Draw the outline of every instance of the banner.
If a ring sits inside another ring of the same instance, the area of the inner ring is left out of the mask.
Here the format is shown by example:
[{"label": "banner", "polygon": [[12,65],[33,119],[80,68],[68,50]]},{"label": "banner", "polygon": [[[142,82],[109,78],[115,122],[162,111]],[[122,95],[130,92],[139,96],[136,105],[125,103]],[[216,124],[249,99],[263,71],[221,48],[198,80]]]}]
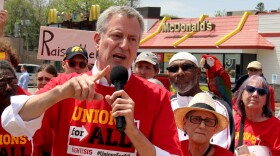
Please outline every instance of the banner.
[{"label": "banner", "polygon": [[93,38],[95,32],[93,31],[78,30],[72,29],[56,28],[52,27],[48,27],[42,26],[40,29],[39,45],[37,59],[48,60],[58,61],[62,61],[65,53],[67,49],[68,48],[72,46],[78,45],[84,48],[85,48],[88,53],[89,61],[89,63],[94,63],[95,59],[95,54],[96,50],[95,50]]}]

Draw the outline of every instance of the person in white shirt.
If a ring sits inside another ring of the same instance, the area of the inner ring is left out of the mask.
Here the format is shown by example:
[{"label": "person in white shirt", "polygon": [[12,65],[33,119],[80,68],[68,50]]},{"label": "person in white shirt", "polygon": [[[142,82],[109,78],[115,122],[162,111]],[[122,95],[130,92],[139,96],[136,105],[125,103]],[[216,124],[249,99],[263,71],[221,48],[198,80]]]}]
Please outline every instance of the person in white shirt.
[{"label": "person in white shirt", "polygon": [[[198,93],[203,92],[200,88],[199,79],[200,81],[201,70],[199,66],[198,62],[195,56],[187,52],[180,52],[172,56],[169,62],[169,67],[167,67],[169,78],[171,84],[177,92],[176,94],[171,97],[171,102],[173,111],[178,108],[180,108],[188,105],[193,96]],[[217,112],[225,116],[229,119],[230,123],[228,127],[222,131],[214,135],[211,141],[212,144],[216,144],[227,149],[233,152],[234,150],[234,130],[235,132],[234,125],[233,116],[231,110],[229,106],[226,102],[222,100],[217,98],[216,96],[209,92],[207,92],[210,96],[214,98],[215,102],[216,102]],[[182,141],[188,139],[188,135],[179,129],[178,128],[179,140]]]}]

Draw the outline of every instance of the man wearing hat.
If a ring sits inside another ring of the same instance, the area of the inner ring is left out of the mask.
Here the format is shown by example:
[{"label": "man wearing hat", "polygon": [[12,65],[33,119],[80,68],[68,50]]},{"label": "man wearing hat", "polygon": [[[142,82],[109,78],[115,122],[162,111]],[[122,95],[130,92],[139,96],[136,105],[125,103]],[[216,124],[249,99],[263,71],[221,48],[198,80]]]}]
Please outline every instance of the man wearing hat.
[{"label": "man wearing hat", "polygon": [[135,61],[134,70],[135,68],[135,74],[139,76],[148,80],[149,81],[157,84],[164,87],[164,86],[159,80],[155,79],[155,78],[159,72],[159,61],[157,57],[154,53],[150,52],[141,52],[137,57]]},{"label": "man wearing hat", "polygon": [[65,73],[71,73],[76,72],[80,74],[81,73],[87,72],[89,70],[88,67],[88,56],[87,51],[79,46],[72,46],[74,47],[70,47],[67,49],[63,59],[62,66],[63,70],[64,68]]},{"label": "man wearing hat", "polygon": [[[253,61],[249,63],[247,67],[247,74],[246,74],[242,76],[238,79],[237,79],[235,83],[236,83],[233,89],[232,88],[232,93],[235,93],[247,78],[253,75],[263,76],[264,77],[262,70],[262,64],[258,61]],[[270,103],[271,109],[274,114],[275,112],[275,107],[274,94],[274,90],[271,85],[269,88],[271,96]],[[233,108],[236,112],[237,109],[235,105],[235,97],[233,97]]]},{"label": "man wearing hat", "polygon": [[158,74],[159,70],[159,62],[157,57],[154,53],[150,52],[141,52],[137,57],[135,61],[135,74],[141,77],[146,79],[153,78]]},{"label": "man wearing hat", "polygon": [[190,101],[188,106],[181,107],[174,110],[175,121],[178,128],[188,134],[189,139],[181,142],[181,148],[184,156],[194,155],[221,156],[233,156],[233,154],[228,150],[217,145],[211,145],[210,141],[214,134],[216,134],[222,131],[228,127],[228,119],[216,111],[216,102],[207,94],[202,92],[195,95]]},{"label": "man wearing hat", "polygon": [[[169,79],[171,84],[177,92],[171,97],[171,101],[172,109],[174,110],[178,108],[183,107],[189,106],[190,100],[198,93],[204,92],[200,88],[199,79],[200,81],[201,70],[199,66],[198,62],[195,56],[187,52],[180,52],[172,56],[169,62],[169,67],[167,67]],[[228,126],[222,131],[218,133],[211,139],[211,143],[218,145],[227,149],[230,149],[233,153],[234,147],[234,122],[230,107],[226,102],[212,94],[213,93],[207,92],[215,101],[217,109],[217,112],[229,118],[230,126]],[[178,133],[180,141],[189,139],[188,135],[182,130],[178,129]]]}]

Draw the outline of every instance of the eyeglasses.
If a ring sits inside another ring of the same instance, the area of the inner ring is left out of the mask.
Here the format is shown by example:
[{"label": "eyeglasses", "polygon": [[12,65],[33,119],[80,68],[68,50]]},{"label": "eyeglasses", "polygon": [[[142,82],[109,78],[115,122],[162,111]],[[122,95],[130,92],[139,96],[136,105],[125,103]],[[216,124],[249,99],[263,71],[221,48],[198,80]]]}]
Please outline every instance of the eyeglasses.
[{"label": "eyeglasses", "polygon": [[248,93],[255,93],[253,92],[257,91],[258,95],[263,96],[268,93],[268,89],[260,88],[258,88],[248,85],[247,84],[246,88],[245,88]]},{"label": "eyeglasses", "polygon": [[179,66],[177,65],[171,66],[166,68],[168,71],[174,73],[178,71],[180,67],[183,71],[190,71],[195,68],[196,68],[196,66],[192,64],[184,64]]},{"label": "eyeglasses", "polygon": [[201,124],[202,121],[204,121],[204,124],[209,127],[213,127],[216,126],[217,122],[217,120],[215,119],[211,119],[207,117],[204,119],[200,116],[190,116],[189,119],[190,117],[190,122],[194,124]]},{"label": "eyeglasses", "polygon": [[13,86],[17,85],[18,79],[14,77],[8,77],[10,78],[3,76],[1,77],[0,78],[0,89],[1,91],[6,89],[7,88],[7,84],[11,85],[9,86]]},{"label": "eyeglasses", "polygon": [[45,77],[38,77],[37,80],[39,81],[43,81],[44,80],[48,82],[49,82],[51,78]]},{"label": "eyeglasses", "polygon": [[77,66],[78,63],[79,68],[84,69],[86,67],[87,63],[85,62],[77,62],[73,60],[65,60],[65,62],[68,62],[69,66],[73,68]]}]

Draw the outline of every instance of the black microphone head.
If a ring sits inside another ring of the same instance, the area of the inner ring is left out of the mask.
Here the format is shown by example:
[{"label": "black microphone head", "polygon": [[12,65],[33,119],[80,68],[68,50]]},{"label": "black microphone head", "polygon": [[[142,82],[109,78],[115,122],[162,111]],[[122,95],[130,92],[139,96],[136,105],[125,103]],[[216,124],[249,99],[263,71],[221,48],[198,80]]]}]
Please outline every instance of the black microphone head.
[{"label": "black microphone head", "polygon": [[115,67],[111,70],[110,77],[111,83],[115,85],[115,82],[123,82],[121,83],[126,84],[128,79],[128,72],[126,68],[120,65]]}]

